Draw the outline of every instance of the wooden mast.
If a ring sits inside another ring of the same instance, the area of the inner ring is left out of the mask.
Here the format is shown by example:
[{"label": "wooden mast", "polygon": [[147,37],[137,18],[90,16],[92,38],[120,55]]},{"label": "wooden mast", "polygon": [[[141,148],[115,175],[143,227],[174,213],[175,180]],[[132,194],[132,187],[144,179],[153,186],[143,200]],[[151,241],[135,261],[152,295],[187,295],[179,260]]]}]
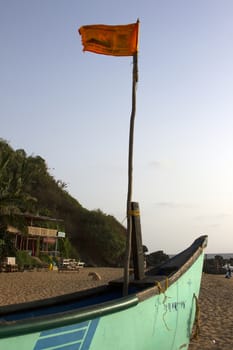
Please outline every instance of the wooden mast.
[{"label": "wooden mast", "polygon": [[128,163],[128,182],[127,205],[127,229],[126,252],[125,257],[124,276],[123,295],[128,295],[129,275],[130,261],[132,241],[132,219],[131,206],[132,194],[133,172],[133,156],[134,134],[134,126],[136,111],[136,88],[138,80],[138,55],[136,52],[133,56],[133,64],[132,95],[132,108],[130,121],[129,140]]},{"label": "wooden mast", "polygon": [[[101,29],[102,25],[96,25],[93,32],[91,34],[91,40],[86,34],[88,30],[93,29],[93,26],[84,26],[78,29],[83,41],[84,51],[88,51],[100,54],[118,56],[131,56],[133,52],[133,68],[132,91],[132,107],[130,123],[129,140],[128,167],[128,187],[126,217],[127,215],[127,235],[125,259],[124,274],[123,294],[128,295],[129,275],[129,271],[132,240],[132,214],[131,209],[132,187],[133,154],[133,145],[134,123],[136,111],[136,87],[138,79],[138,38],[139,20],[138,18],[136,27],[134,27],[134,33],[124,33],[122,40],[122,32],[118,37],[113,31],[112,35],[116,40],[116,48],[115,45],[106,46],[106,42],[102,38]],[[127,40],[129,45],[128,50],[124,51]],[[92,46],[93,42],[98,42],[98,45]],[[114,40],[112,40],[113,44],[114,44]]]}]

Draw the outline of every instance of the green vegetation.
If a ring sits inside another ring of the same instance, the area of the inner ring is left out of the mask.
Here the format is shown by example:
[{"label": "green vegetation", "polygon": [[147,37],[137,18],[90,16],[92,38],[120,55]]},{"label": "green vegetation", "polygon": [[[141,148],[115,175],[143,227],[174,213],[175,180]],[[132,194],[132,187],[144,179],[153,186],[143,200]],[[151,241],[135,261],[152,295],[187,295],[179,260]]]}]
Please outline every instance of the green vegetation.
[{"label": "green vegetation", "polygon": [[17,251],[16,254],[16,262],[19,268],[19,269],[23,269],[27,267],[38,267],[40,264],[26,252],[24,251]]},{"label": "green vegetation", "polygon": [[[63,257],[79,257],[88,264],[96,265],[115,266],[121,265],[125,244],[125,229],[113,216],[107,215],[99,210],[89,211],[81,206],[81,204],[68,193],[66,189],[66,184],[60,180],[56,180],[49,173],[45,160],[39,156],[27,156],[25,151],[21,149],[15,150],[4,140],[0,139],[0,233],[5,233],[7,224],[18,228],[22,232],[26,234],[26,225],[24,217],[18,214],[28,213],[36,215],[51,217],[64,220],[65,228],[62,223],[58,229],[67,233],[69,239],[63,240],[59,240],[59,249]],[[6,250],[7,237],[0,237],[0,250],[1,258]],[[45,223],[47,228],[54,228],[54,223],[49,221]]]},{"label": "green vegetation", "polygon": [[0,232],[0,257],[4,258],[8,256],[15,256],[16,252],[9,235],[5,232]]}]

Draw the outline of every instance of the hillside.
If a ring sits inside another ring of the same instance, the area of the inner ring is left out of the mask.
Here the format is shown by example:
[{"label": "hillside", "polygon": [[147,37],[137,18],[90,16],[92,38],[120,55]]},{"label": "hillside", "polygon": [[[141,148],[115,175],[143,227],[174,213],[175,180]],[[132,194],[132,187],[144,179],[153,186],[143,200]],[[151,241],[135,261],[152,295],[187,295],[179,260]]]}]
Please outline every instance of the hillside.
[{"label": "hillside", "polygon": [[6,218],[15,225],[22,226],[22,222],[18,218],[18,214],[29,213],[36,215],[47,216],[64,220],[65,227],[64,228],[72,245],[75,249],[80,258],[90,264],[101,266],[115,266],[122,265],[125,243],[125,228],[112,216],[106,214],[98,210],[90,211],[85,208],[67,192],[65,183],[56,179],[49,174],[47,165],[45,160],[39,156],[27,156],[26,152],[22,149],[15,150],[4,140],[0,139],[0,230],[4,227]]}]

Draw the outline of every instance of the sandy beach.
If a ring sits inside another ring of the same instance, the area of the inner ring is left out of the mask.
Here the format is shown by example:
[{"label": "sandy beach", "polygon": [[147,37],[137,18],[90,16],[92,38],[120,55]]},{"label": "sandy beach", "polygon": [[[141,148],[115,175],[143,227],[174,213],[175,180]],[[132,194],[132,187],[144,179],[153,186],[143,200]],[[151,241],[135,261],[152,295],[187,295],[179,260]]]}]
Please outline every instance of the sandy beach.
[{"label": "sandy beach", "polygon": [[233,350],[233,278],[227,279],[222,275],[217,275],[203,274],[199,300],[200,310],[200,334],[197,340],[193,340],[190,345],[189,350],[208,350],[212,349],[219,350]]},{"label": "sandy beach", "polygon": [[[59,272],[52,271],[30,272],[0,273],[0,306],[50,297],[65,293],[69,293],[104,284],[110,280],[122,276],[122,269],[106,268],[83,268],[79,273],[75,272]],[[203,274],[199,303],[200,309],[200,334],[197,339],[191,341],[189,350],[207,350],[211,349],[222,350],[233,350],[233,344],[233,278],[229,279],[224,278],[224,275],[215,275]],[[101,281],[94,281],[88,274],[92,271],[97,272],[101,277]]]},{"label": "sandy beach", "polygon": [[[79,270],[79,272],[60,272],[54,271],[26,272],[0,273],[0,306],[8,304],[12,304],[47,298],[68,293],[71,293],[105,284],[110,280],[121,277],[123,269],[105,268],[84,268]],[[89,273],[95,271],[101,276],[101,280],[97,281],[92,278]]]}]

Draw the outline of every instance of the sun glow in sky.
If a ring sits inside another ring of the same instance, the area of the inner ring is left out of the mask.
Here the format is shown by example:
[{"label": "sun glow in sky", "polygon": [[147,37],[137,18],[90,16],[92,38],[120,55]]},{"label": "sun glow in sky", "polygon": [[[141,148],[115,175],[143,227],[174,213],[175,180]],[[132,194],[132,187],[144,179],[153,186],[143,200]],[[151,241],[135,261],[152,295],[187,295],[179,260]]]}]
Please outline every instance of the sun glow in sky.
[{"label": "sun glow in sky", "polygon": [[28,155],[39,155],[45,159],[52,175],[68,184],[68,192],[89,210],[99,208],[125,224],[127,185],[128,137],[131,108],[132,80],[132,57],[115,57],[83,53],[78,27],[89,24],[128,24],[140,19],[139,57],[139,81],[137,89],[137,107],[135,125],[133,200],[140,203],[143,240],[150,252],[161,249],[170,254],[183,249],[202,233],[209,236],[208,252],[233,252],[233,101],[232,97],[233,81],[233,25],[232,20],[233,0],[144,0],[119,0],[114,2],[107,0],[19,0],[0,1],[0,137],[8,141],[14,149],[24,148]]}]

